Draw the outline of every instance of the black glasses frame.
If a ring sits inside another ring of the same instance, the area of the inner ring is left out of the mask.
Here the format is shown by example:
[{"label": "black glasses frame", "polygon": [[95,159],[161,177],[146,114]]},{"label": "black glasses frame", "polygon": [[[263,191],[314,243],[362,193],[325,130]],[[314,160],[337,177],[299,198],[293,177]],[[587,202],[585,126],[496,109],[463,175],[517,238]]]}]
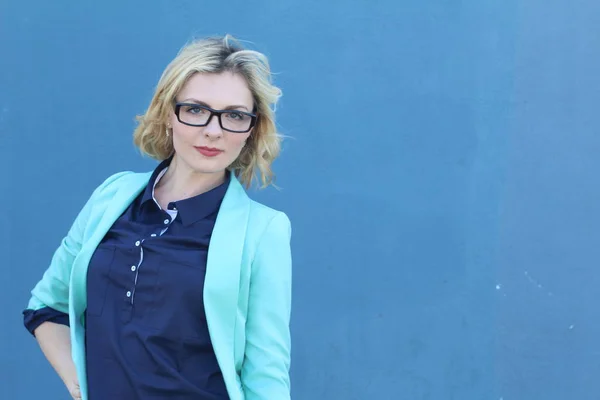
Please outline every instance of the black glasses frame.
[{"label": "black glasses frame", "polygon": [[[219,110],[213,109],[207,106],[202,105],[195,103],[174,103],[174,110],[178,120],[181,123],[189,126],[200,127],[207,126],[215,115],[218,117],[220,127],[224,130],[229,132],[238,133],[244,133],[249,131],[255,126],[257,119],[257,115],[253,113],[250,113],[237,110]],[[193,124],[186,122],[182,121],[180,117],[180,110],[182,106],[188,106],[197,107],[209,111],[210,113],[206,123],[202,124]],[[251,120],[249,128],[245,130],[239,131],[228,129],[223,126],[222,119],[222,114],[232,113],[233,112],[241,114],[251,117]]]}]

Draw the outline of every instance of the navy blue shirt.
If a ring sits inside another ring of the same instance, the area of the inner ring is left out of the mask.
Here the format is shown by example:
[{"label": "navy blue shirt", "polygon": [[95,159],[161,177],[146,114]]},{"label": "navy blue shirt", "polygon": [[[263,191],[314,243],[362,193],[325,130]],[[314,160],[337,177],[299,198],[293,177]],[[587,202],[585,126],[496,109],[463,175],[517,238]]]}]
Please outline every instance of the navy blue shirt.
[{"label": "navy blue shirt", "polygon": [[[90,400],[119,399],[161,399],[218,400],[229,399],[210,339],[203,305],[203,290],[208,248],[219,207],[227,189],[228,181],[213,190],[191,198],[170,203],[167,210],[162,210],[153,197],[154,186],[161,178],[171,160],[166,160],[157,167],[146,188],[115,223],[96,249],[88,268],[86,324],[86,339],[88,394]],[[64,315],[47,308],[35,312],[25,310],[25,324],[31,332],[45,320],[64,323]]]}]

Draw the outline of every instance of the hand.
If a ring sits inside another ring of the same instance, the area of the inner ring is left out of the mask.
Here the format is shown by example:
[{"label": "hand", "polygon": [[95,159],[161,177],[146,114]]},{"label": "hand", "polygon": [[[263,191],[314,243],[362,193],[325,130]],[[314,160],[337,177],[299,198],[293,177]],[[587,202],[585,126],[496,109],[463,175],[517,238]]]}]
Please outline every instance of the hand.
[{"label": "hand", "polygon": [[75,381],[68,385],[67,386],[67,387],[71,396],[73,400],[80,400],[82,399],[81,395],[80,386],[78,382],[79,381]]}]

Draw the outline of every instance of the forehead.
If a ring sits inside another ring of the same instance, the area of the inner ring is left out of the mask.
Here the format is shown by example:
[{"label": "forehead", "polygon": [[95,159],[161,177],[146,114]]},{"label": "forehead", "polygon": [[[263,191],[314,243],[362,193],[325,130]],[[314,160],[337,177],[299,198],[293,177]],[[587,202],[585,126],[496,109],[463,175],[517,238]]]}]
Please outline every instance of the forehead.
[{"label": "forehead", "polygon": [[253,106],[253,98],[246,81],[241,75],[230,72],[216,73],[195,73],[185,84],[177,97],[178,101],[180,101],[191,98],[202,101],[214,108],[223,108],[233,105],[246,105],[250,110]]}]

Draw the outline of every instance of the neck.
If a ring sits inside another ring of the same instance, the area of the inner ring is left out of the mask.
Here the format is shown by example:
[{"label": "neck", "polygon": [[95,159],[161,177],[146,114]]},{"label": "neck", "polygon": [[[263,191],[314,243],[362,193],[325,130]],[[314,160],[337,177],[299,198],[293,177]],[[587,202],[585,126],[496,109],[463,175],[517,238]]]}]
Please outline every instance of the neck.
[{"label": "neck", "polygon": [[165,175],[162,177],[157,186],[165,197],[170,201],[175,201],[193,197],[211,190],[223,183],[226,176],[225,171],[217,173],[199,173],[194,171],[190,168],[175,155]]}]

